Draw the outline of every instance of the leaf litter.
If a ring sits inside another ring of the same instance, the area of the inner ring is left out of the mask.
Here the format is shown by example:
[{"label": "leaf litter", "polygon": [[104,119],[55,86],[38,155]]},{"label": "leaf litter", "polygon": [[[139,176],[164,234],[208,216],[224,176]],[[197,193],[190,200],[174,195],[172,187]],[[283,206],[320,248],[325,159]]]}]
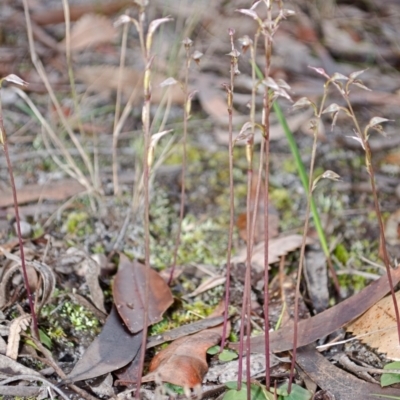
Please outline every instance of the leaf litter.
[{"label": "leaf litter", "polygon": [[[347,325],[346,330],[354,335],[364,343],[386,355],[388,359],[400,361],[400,348],[393,302],[392,296],[388,296],[375,303],[372,307],[356,320]],[[398,303],[400,299],[400,292],[396,292],[396,299]]]},{"label": "leaf litter", "polygon": [[[226,47],[226,43],[224,43],[223,37],[226,33],[227,25],[231,23],[236,20],[230,18],[230,15],[223,19],[219,18],[219,10],[213,3],[208,9],[205,5],[203,7],[208,10],[212,9],[214,11],[207,16],[207,21],[203,21],[203,28],[206,28],[207,34],[210,32],[222,32],[216,35],[215,40],[216,44],[213,44],[208,52],[207,52],[205,57],[203,57],[202,62],[207,63],[207,57],[211,58],[212,61],[208,60],[208,68],[212,70],[214,75],[211,75],[212,83],[215,83],[216,78],[218,78],[219,69],[222,65],[224,69],[226,67],[225,63],[220,63],[220,65],[215,61],[218,57],[212,58],[210,57],[213,56],[213,49],[219,49],[223,51]],[[395,105],[397,100],[395,94],[389,92],[393,89],[386,90],[390,86],[386,86],[388,87],[383,87],[381,92],[377,96],[373,97],[375,93],[366,93],[361,96],[357,93],[354,93],[355,104],[362,104],[365,108],[365,103],[369,103],[371,105],[386,106],[389,104]],[[47,191],[43,191],[38,196],[37,192],[34,196],[30,197],[29,189],[25,193],[24,186],[20,190],[23,195],[21,199],[21,203],[28,203],[32,201],[42,201],[42,199],[45,199],[44,204],[45,208],[47,199],[51,199],[54,194],[56,199],[59,194],[62,199],[66,199],[71,196],[69,194],[65,195],[65,192],[72,187],[72,182],[71,185],[66,184],[62,184],[57,188],[54,182],[48,186],[55,188],[52,195],[51,190]],[[343,21],[342,20],[340,24],[335,20],[331,23],[334,24],[334,30],[340,31],[341,30],[347,34],[342,37],[347,37],[348,43],[354,44],[355,43],[360,43],[364,46],[359,47],[360,53],[356,54],[356,58],[357,57],[363,56],[362,51],[365,51],[364,55],[371,55],[371,48],[366,49],[364,45],[366,41],[366,37],[356,37],[360,35],[356,29],[348,25],[348,20]],[[75,21],[82,17],[85,13],[90,12],[101,12],[110,13],[113,6],[114,8],[120,7],[128,3],[124,2],[117,1],[113,4],[109,3],[105,4],[100,4],[96,5],[92,4],[81,6],[70,5],[71,11],[71,20]],[[289,52],[294,52],[294,48],[288,49],[284,49],[287,53],[283,58],[282,53],[282,49],[276,49],[280,51],[278,51],[276,56],[278,60],[278,65],[274,73],[273,80],[278,81],[279,77],[286,74],[290,71],[291,76],[291,80],[297,80],[295,69],[299,63],[291,62],[284,58],[290,56]],[[64,17],[62,9],[43,9],[38,12],[36,8],[34,16],[33,16],[37,23],[44,24],[55,23],[64,21]],[[89,295],[87,292],[87,282],[82,283],[83,279],[79,281],[79,276],[77,273],[77,269],[71,268],[71,272],[67,274],[68,273],[63,273],[62,279],[68,282],[69,285],[74,284],[72,279],[78,279],[80,284],[81,282],[83,287],[84,285],[86,291],[84,296],[91,296],[93,300],[97,305],[98,308],[101,308],[103,301],[99,296],[96,301],[93,297],[93,290],[89,288]],[[98,86],[94,91],[95,92],[104,94],[105,91],[110,91],[107,95],[116,90],[116,85],[112,81],[114,76],[116,76],[115,67],[110,67],[115,69],[108,74],[106,74],[102,77],[105,79],[100,79],[100,82]],[[185,15],[187,16],[192,14],[192,7],[181,7],[177,10],[173,2],[157,2],[153,2],[155,3],[158,11],[163,10],[163,14],[164,16],[165,6],[172,14],[181,15]],[[223,107],[221,102],[222,98],[221,93],[217,93],[220,98],[217,102],[217,107],[214,109],[208,109],[210,115],[214,115],[214,121],[218,120],[221,124],[225,124],[226,118],[222,116],[226,113],[226,109]],[[386,51],[379,53],[385,56],[390,53],[386,50],[390,50],[387,43],[394,45],[396,44],[396,35],[392,34],[390,29],[386,29],[382,31],[382,37],[384,37],[387,42],[382,42],[382,45],[379,50],[383,49]],[[143,77],[139,74],[134,76],[134,79],[130,79],[134,75],[129,75],[128,79],[124,80],[124,90],[126,95],[130,95],[134,89],[132,89],[135,81],[141,81]],[[94,50],[99,52],[103,58],[105,53],[106,55],[107,61],[113,57],[113,50],[110,45],[110,47],[100,48]],[[102,286],[109,283],[109,278],[104,279],[104,275],[99,277],[97,268],[92,277],[94,282],[98,281],[97,282],[97,289],[99,289],[99,278],[102,282]],[[59,66],[60,60],[50,60],[45,58],[47,57],[43,55],[43,57],[49,63],[45,66],[58,69],[62,76],[65,71],[61,70]],[[101,69],[107,70],[108,66],[104,65],[103,66],[99,66],[97,70],[93,69],[88,71],[89,74],[92,74],[92,78],[99,80]],[[108,331],[111,332],[113,328],[118,330],[121,326],[123,327],[120,316],[118,316],[117,310],[113,310],[115,322],[119,322],[114,324],[110,324],[114,327]],[[279,248],[279,244],[275,244],[278,250],[277,256],[274,258],[277,262],[283,254],[286,254],[297,247],[292,244],[286,252]],[[303,37],[300,39],[305,43],[307,43],[302,49],[303,53],[301,54],[306,54],[309,61],[309,56],[312,56],[307,40]],[[292,37],[293,35],[293,27],[286,27],[282,33],[281,38],[285,38]],[[210,96],[210,105],[213,101],[213,96],[217,95],[215,94],[209,95],[206,90],[204,92],[206,96],[201,100],[202,102],[200,106],[204,105],[204,110],[207,110],[206,106],[207,104],[207,95]],[[82,48],[90,44],[83,41],[84,37],[81,32],[81,38],[75,39],[78,43],[77,47]],[[341,61],[340,58],[340,54],[336,54],[338,47],[335,48],[335,44],[332,42],[328,42],[332,52],[335,53],[335,60],[337,59]],[[108,233],[106,234],[112,236],[114,227],[113,223],[106,225],[106,228],[102,228]],[[315,321],[325,323],[327,317],[325,317],[320,320],[313,320],[312,318],[308,321],[311,325],[311,329],[315,329]],[[347,9],[344,8],[343,4],[337,4],[338,8],[350,21],[351,19],[348,15],[352,15],[346,13]],[[299,93],[307,91],[309,89],[308,85],[302,84],[300,80],[300,85],[297,85],[297,88],[300,88]],[[10,202],[9,193],[3,192],[3,186],[2,191],[1,201]],[[136,122],[135,116],[133,116],[133,122],[129,121],[126,126],[127,130],[135,127]],[[63,247],[58,245],[53,254],[57,254],[57,256],[53,256],[55,260],[59,261],[59,253]],[[81,240],[82,245],[86,249],[91,247],[87,243],[93,244],[89,239],[84,239],[88,241]],[[213,297],[215,293],[219,293],[217,288],[216,290],[202,295],[203,296],[208,296]],[[59,267],[57,262],[53,263],[49,262],[48,264],[51,269]],[[322,59],[321,53],[317,52],[315,47],[315,43],[314,37],[312,47],[320,58]],[[319,59],[311,58],[313,65],[319,65]],[[370,80],[375,80],[376,82],[380,81],[377,78],[375,71]],[[382,6],[376,3],[376,8],[377,12],[382,11]],[[156,95],[152,98],[156,102],[162,99],[162,96],[158,97]],[[136,239],[132,233],[129,239],[130,243],[135,241]],[[243,30],[245,25],[247,30],[247,22],[240,25],[239,30]],[[37,177],[33,175],[28,177],[27,176],[27,181],[31,181]],[[337,63],[338,68],[345,68],[350,66],[348,65],[341,65]],[[34,85],[27,89],[32,91],[30,92],[32,93],[36,90]],[[110,299],[106,300],[106,308],[109,309],[110,303]],[[347,235],[352,236],[352,241],[354,241],[354,235],[350,232],[346,232]],[[299,119],[305,120],[305,114],[300,114]],[[247,103],[242,101],[240,105],[237,105],[239,111],[241,105],[242,106]],[[53,35],[52,27],[45,28]],[[140,103],[141,99],[141,94],[137,93],[137,98]],[[40,211],[36,211],[31,214],[36,216],[40,214]],[[302,70],[296,72],[300,72],[303,78],[304,78],[303,74],[308,74]],[[279,131],[277,137],[283,137],[282,131]],[[168,335],[168,333],[163,333],[161,336],[165,339]],[[77,189],[80,194],[83,190],[82,187]],[[259,264],[261,265],[261,260],[263,257],[262,253],[259,260]],[[254,25],[252,20],[248,19],[253,25],[248,25],[250,28]],[[301,48],[294,39],[294,45]],[[390,1],[389,4],[384,6],[390,7],[393,4]],[[176,102],[176,104],[183,104],[182,100]],[[273,138],[276,131],[273,128],[272,133]],[[123,333],[124,332],[131,335],[124,327]],[[244,74],[246,74],[246,69],[241,67]],[[323,43],[323,41],[317,38],[318,43]],[[280,60],[284,60],[282,65],[279,64]],[[202,127],[200,135],[203,135],[203,127]],[[75,54],[76,57],[80,57],[78,56],[79,50]],[[359,382],[352,383],[355,385],[359,385]],[[164,79],[166,77],[160,77],[160,81]],[[73,240],[80,241],[80,239],[73,238]],[[96,362],[101,364],[102,361],[97,360]],[[89,82],[84,79],[82,79],[82,82]],[[70,110],[72,110],[71,106],[66,107]],[[181,89],[179,87],[176,93],[179,95],[178,91]],[[247,235],[245,232],[242,236],[246,237]],[[347,52],[347,48],[341,50]],[[328,71],[328,69],[324,64],[324,68]],[[387,77],[395,81],[393,77]],[[96,227],[96,233],[100,230]],[[93,234],[89,234],[86,236],[94,236]],[[277,143],[278,150],[279,152],[279,143]],[[131,355],[125,358],[125,360],[132,356]],[[83,63],[78,64],[81,65],[88,65]],[[203,71],[198,73],[201,74],[206,72]],[[105,183],[106,191],[108,186]],[[341,310],[339,307],[334,310]],[[81,19],[81,23],[83,21],[85,17]],[[75,27],[79,27],[78,22]],[[13,61],[13,66],[17,63]],[[24,79],[29,80],[24,75]],[[123,337],[122,332],[121,335],[117,337]],[[105,355],[103,359],[108,359]],[[121,362],[114,363],[120,365]],[[134,109],[133,114],[137,113]],[[212,125],[211,130],[215,129]],[[333,198],[332,200],[334,204],[335,199]],[[328,31],[327,36],[331,34]],[[22,117],[27,117],[25,116],[21,113]],[[73,206],[77,205],[76,201]],[[317,82],[319,86],[321,82]],[[104,129],[104,131],[108,131],[108,129]],[[155,340],[153,344],[158,342]],[[0,51],[4,50],[1,47]],[[348,179],[353,179],[353,176]],[[357,7],[352,6],[353,9]],[[85,83],[85,90],[87,85]],[[10,215],[12,213],[6,212]],[[99,214],[99,221],[101,218]],[[182,334],[183,330],[179,332]],[[92,53],[93,48],[90,50]],[[297,29],[296,25],[294,29]],[[280,38],[277,38],[278,42]],[[226,138],[226,133],[224,133],[224,134]],[[303,140],[301,137],[299,140]],[[114,225],[118,225],[118,223],[114,224]],[[98,241],[100,243],[102,239]],[[32,270],[36,270],[33,267]],[[121,354],[121,360],[123,357]],[[364,388],[362,392],[364,394]],[[102,27],[101,23],[99,26]],[[215,70],[217,72],[215,75]],[[393,83],[391,87],[393,88]],[[94,96],[91,100],[95,98]],[[173,102],[175,105],[175,100]],[[174,113],[176,111],[173,109]],[[201,120],[201,125],[203,122]],[[260,215],[263,213],[261,211]],[[72,239],[70,237],[68,240]],[[109,239],[107,237],[107,242]],[[70,244],[68,242],[68,247]],[[35,244],[38,246],[40,244]],[[109,38],[111,35],[108,35]],[[319,91],[317,95],[320,93]],[[333,193],[333,197],[335,196]],[[290,199],[294,201],[294,199]],[[109,380],[109,376],[107,379]],[[87,35],[90,36],[91,34]],[[60,37],[61,35],[57,36]],[[129,207],[130,205],[126,206]],[[38,289],[41,290],[45,289]],[[132,380],[131,378],[128,379]]]},{"label": "leaf litter", "polygon": [[116,370],[123,367],[133,360],[138,354],[140,350],[142,339],[141,332],[133,334],[125,327],[115,307],[113,307],[111,312],[106,321],[100,334],[90,345],[68,376],[71,381],[78,381],[91,379]]},{"label": "leaf litter", "polygon": [[150,365],[149,374],[145,375],[142,380],[144,382],[155,381],[159,380],[171,383],[180,386],[193,388],[201,384],[208,369],[208,365],[206,359],[206,353],[209,348],[220,342],[221,338],[221,333],[210,330],[206,330],[193,335],[179,339],[171,343],[168,347],[157,354],[153,359]]},{"label": "leaf litter", "polygon": [[146,295],[146,267],[137,261],[131,262],[123,253],[120,258],[119,268],[114,280],[113,287],[113,293],[115,306],[126,326],[133,334],[143,330],[143,325],[144,311],[147,310],[149,326],[150,325],[160,321],[163,314],[173,302],[173,296],[167,284],[154,270],[150,269],[149,273],[148,292]]}]

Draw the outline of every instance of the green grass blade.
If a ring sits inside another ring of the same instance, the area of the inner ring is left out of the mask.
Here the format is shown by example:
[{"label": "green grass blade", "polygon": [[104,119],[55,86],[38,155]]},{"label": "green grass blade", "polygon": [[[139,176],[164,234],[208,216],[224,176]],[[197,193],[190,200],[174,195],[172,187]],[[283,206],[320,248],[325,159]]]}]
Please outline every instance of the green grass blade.
[{"label": "green grass blade", "polygon": [[[307,173],[303,162],[302,161],[298,147],[293,135],[288,125],[285,117],[279,105],[275,101],[273,104],[273,109],[285,133],[287,140],[298,170],[299,176],[305,191],[308,192],[309,185],[309,181]],[[317,231],[321,246],[326,257],[329,257],[329,249],[319,215],[315,202],[313,197],[311,197],[311,210],[315,227]]]}]

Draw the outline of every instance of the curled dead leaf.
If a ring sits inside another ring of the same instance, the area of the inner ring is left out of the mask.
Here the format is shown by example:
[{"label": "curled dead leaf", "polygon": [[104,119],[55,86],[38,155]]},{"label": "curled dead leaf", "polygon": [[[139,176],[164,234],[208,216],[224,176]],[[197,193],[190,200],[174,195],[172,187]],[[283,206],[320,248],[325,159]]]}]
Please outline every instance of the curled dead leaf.
[{"label": "curled dead leaf", "polygon": [[[36,302],[35,306],[38,310],[49,301],[55,288],[56,279],[53,270],[47,265],[37,261],[30,261],[26,260],[25,262],[27,270],[30,285],[31,287],[36,273],[40,275],[41,289],[38,293],[38,284],[37,282],[33,288],[36,292]],[[9,291],[13,276],[21,270],[21,259],[17,255],[10,253],[3,248],[0,249],[7,259],[12,261],[11,266],[5,271],[3,273],[1,277],[0,288],[0,308],[4,307],[9,300]],[[32,282],[29,278],[32,277]]]},{"label": "curled dead leaf", "polygon": [[25,314],[13,320],[10,326],[6,354],[6,356],[12,358],[10,359],[16,360],[18,356],[18,351],[20,340],[20,335],[21,331],[25,331],[28,327],[31,320],[31,315]]}]

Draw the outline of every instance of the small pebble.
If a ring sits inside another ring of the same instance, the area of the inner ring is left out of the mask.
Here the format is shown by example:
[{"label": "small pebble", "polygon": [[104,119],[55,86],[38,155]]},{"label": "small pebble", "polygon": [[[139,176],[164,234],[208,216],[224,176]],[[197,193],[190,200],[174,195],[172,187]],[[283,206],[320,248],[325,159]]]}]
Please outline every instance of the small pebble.
[{"label": "small pebble", "polygon": [[[24,221],[20,221],[21,236],[25,239],[31,237],[32,233],[32,227],[28,222]],[[17,226],[16,221],[13,226],[15,233],[16,235],[17,233]]]}]

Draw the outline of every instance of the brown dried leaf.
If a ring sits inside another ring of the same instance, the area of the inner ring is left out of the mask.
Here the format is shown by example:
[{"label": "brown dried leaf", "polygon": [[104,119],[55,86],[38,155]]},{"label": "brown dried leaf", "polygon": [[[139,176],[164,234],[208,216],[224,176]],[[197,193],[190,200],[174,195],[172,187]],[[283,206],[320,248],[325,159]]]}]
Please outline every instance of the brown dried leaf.
[{"label": "brown dried leaf", "polygon": [[187,295],[187,297],[194,297],[202,293],[218,286],[223,285],[226,281],[226,277],[217,275],[210,277],[207,279],[202,283],[192,292]]},{"label": "brown dried leaf", "polygon": [[10,359],[16,360],[18,356],[18,351],[20,340],[20,335],[21,331],[25,331],[29,326],[30,321],[32,316],[25,314],[13,320],[10,326],[6,354],[6,356],[12,358]]},{"label": "brown dried leaf", "polygon": [[217,344],[221,339],[221,335],[217,332],[206,330],[193,335],[176,340],[156,355],[151,362],[149,371],[151,372],[142,378],[142,382],[162,380],[180,386],[192,388],[200,384],[208,370],[206,358],[206,351],[211,347]]},{"label": "brown dried leaf", "polygon": [[104,305],[104,295],[103,291],[100,286],[99,280],[100,272],[100,266],[95,260],[90,257],[87,257],[84,262],[85,270],[86,270],[85,277],[87,283],[89,288],[91,298],[95,306],[102,312],[106,313]]},{"label": "brown dried leaf", "polygon": [[[123,8],[131,5],[132,1],[130,0],[111,0],[113,1],[101,2],[96,1],[86,4],[70,4],[70,20],[75,21],[82,17],[85,13],[95,13],[109,15],[117,12]],[[33,21],[40,25],[56,24],[65,22],[65,16],[63,7],[60,6],[59,8],[41,9],[37,12],[34,12],[31,17]]]},{"label": "brown dried leaf", "polygon": [[[269,254],[268,265],[279,261],[280,257],[289,253],[290,252],[300,248],[303,239],[301,235],[292,235],[284,236],[270,239],[268,248]],[[264,266],[264,242],[261,242],[255,246],[254,246],[252,258],[252,266],[258,271],[263,270]],[[245,262],[247,249],[244,246],[233,259],[232,261],[238,263]],[[306,240],[306,244],[310,244],[313,242],[312,239],[307,237]]]},{"label": "brown dried leaf", "polygon": [[[117,91],[120,73],[120,69],[113,66],[87,66],[77,69],[75,74],[76,78],[82,81],[87,85],[89,90],[100,93],[107,98],[112,91]],[[121,76],[121,86],[123,94],[127,97],[132,95],[134,99],[133,105],[141,104],[143,96],[143,71],[127,68],[123,68]],[[166,90],[159,85],[165,80],[165,77],[154,73],[152,76],[152,102],[156,103],[160,103],[164,95],[168,98],[170,95],[172,104],[184,104],[185,100],[183,92],[178,85],[169,86]]]},{"label": "brown dried leaf", "polygon": [[[55,288],[56,279],[53,270],[47,265],[37,261],[30,261],[26,260],[25,262],[28,276],[28,280],[32,291],[37,291],[37,278],[36,273],[40,274],[41,278],[41,293],[37,293],[37,297],[35,306],[39,309],[50,299]],[[8,291],[11,280],[14,274],[21,271],[21,259],[16,255],[10,253],[1,247],[1,250],[5,257],[14,263],[5,271],[1,277],[0,288],[0,308],[5,306],[8,301]]]},{"label": "brown dried leaf", "polygon": [[[70,47],[72,51],[78,51],[83,50],[89,47],[98,45],[104,43],[108,43],[113,42],[117,35],[117,31],[112,22],[106,17],[96,14],[86,14],[73,25],[70,36]],[[61,46],[65,48],[66,44],[65,38],[61,44]]]},{"label": "brown dried leaf", "polygon": [[150,325],[161,320],[163,314],[173,302],[173,296],[167,284],[156,271],[150,269],[149,274],[149,288],[148,299],[145,298],[146,276],[146,267],[137,261],[131,262],[125,255],[121,254],[119,267],[113,283],[113,295],[115,304],[119,314],[130,331],[133,333],[143,330],[144,309],[148,311],[148,324]]},{"label": "brown dried leaf", "polygon": [[[349,324],[345,329],[350,332],[357,336],[360,335],[359,340],[373,348],[375,348],[380,352],[385,353],[389,359],[396,360],[400,360],[400,349],[397,328],[392,296],[387,296],[372,306],[369,310],[356,320]],[[399,304],[400,296],[400,292],[395,292],[398,305]]]},{"label": "brown dried leaf", "polygon": [[[47,183],[43,185],[36,184],[26,185],[18,190],[18,204],[23,204],[35,201],[37,201],[42,198],[48,200],[52,200],[54,201],[59,200],[61,201],[80,193],[86,189],[74,179],[66,179]],[[2,190],[2,193],[0,197],[0,208],[13,205],[13,198],[11,190]]]},{"label": "brown dried leaf", "polygon": [[101,375],[111,372],[123,367],[132,361],[140,351],[142,338],[142,333],[132,334],[125,327],[114,306],[99,336],[94,340],[68,376],[72,381],[77,381],[94,378]]},{"label": "brown dried leaf", "polygon": [[147,348],[151,348],[164,343],[168,341],[172,341],[180,338],[186,336],[211,328],[219,326],[223,323],[223,316],[210,316],[201,320],[185,325],[179,327],[163,333],[160,335],[152,336],[148,337]]},{"label": "brown dried leaf", "polygon": [[41,377],[40,373],[17,362],[6,356],[0,354],[0,379],[5,379],[11,376],[26,375],[37,376]]},{"label": "brown dried leaf", "polygon": [[[347,324],[351,321],[359,316],[371,307],[385,295],[389,290],[388,277],[386,275],[375,281],[358,293],[329,309],[308,319],[300,321],[298,325],[298,347],[304,346],[326,336]],[[292,349],[293,343],[293,321],[284,328],[270,333],[270,348],[272,352],[277,352],[286,351]],[[262,335],[251,339],[251,346],[252,352],[265,352],[265,337]],[[390,271],[394,286],[400,281],[400,268]],[[230,347],[238,348],[238,343],[233,343]]]},{"label": "brown dried leaf", "polygon": [[[206,358],[206,353],[207,349],[218,343],[221,339],[223,328],[223,324],[206,329],[191,336],[183,337],[172,342],[169,346],[158,353],[153,359],[150,366],[150,373],[143,378],[141,382],[146,382],[156,380],[160,380],[172,383],[177,385],[191,388],[200,384],[208,370]],[[213,322],[215,318],[221,316],[225,311],[224,303],[221,301],[216,307],[210,316],[202,321],[186,326],[191,329],[193,325],[200,325],[207,322]],[[230,331],[230,322],[228,321],[226,336]],[[181,329],[176,329],[175,332]]]},{"label": "brown dried leaf", "polygon": [[314,348],[311,345],[298,350],[297,355],[296,362],[312,381],[314,381],[318,386],[334,395],[334,399],[353,400],[375,400],[384,396],[400,396],[400,390],[388,387],[382,388],[379,385],[363,381],[335,366],[330,362]]},{"label": "brown dried leaf", "polygon": [[137,382],[140,364],[140,357],[135,357],[131,362],[124,367],[117,371],[115,371],[115,375],[119,378],[118,379],[115,383],[116,386],[128,386],[136,383]]}]

